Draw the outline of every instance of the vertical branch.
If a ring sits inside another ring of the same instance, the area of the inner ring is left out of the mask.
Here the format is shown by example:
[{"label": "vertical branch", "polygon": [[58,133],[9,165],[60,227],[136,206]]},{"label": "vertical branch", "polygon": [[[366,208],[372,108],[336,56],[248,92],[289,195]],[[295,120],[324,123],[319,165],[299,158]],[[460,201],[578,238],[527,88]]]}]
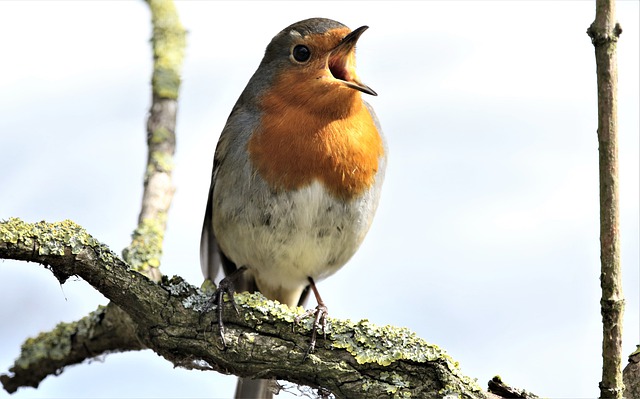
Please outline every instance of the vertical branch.
[{"label": "vertical branch", "polygon": [[172,0],[147,0],[151,11],[153,31],[152,41],[154,62],[152,80],[152,102],[147,124],[147,137],[148,155],[147,166],[144,178],[144,192],[137,226],[132,235],[132,242],[123,252],[124,259],[135,269],[145,274],[154,281],[159,281],[161,275],[159,270],[164,234],[166,229],[167,215],[172,199],[174,191],[172,180],[173,159],[176,144],[175,133],[178,94],[181,81],[180,72],[184,53],[186,32],[181,23]]},{"label": "vertical branch", "polygon": [[600,384],[600,398],[622,398],[624,390],[622,379],[622,329],[624,302],[622,291],[620,257],[618,167],[617,118],[617,64],[616,49],[617,41],[622,31],[619,24],[615,20],[615,0],[596,0],[596,19],[587,31],[595,48],[597,73],[599,166],[600,196],[601,286],[602,290],[601,309],[603,324],[603,344],[602,348],[603,364],[602,380]]}]

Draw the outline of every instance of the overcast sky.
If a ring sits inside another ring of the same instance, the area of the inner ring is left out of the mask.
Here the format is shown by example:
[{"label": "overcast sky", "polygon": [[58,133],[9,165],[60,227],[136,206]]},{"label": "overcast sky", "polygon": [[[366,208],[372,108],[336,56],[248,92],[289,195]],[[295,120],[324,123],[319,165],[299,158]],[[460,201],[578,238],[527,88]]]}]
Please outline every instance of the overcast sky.
[{"label": "overcast sky", "polygon": [[[598,173],[595,60],[593,46],[585,32],[595,16],[593,1],[473,2],[180,2],[177,9],[189,33],[178,119],[175,182],[177,187],[166,236],[162,273],[180,275],[196,286],[202,283],[197,251],[215,144],[231,108],[257,66],[271,37],[294,21],[319,16],[335,19],[352,27],[371,26],[358,43],[358,75],[380,95],[367,98],[377,112],[389,143],[389,164],[380,209],[368,237],[349,264],[318,286],[332,316],[408,327],[428,341],[442,346],[482,386],[497,373],[507,382],[546,397],[596,397],[601,376],[601,327],[599,303]],[[0,6],[0,220],[14,215],[30,222],[72,219],[118,253],[127,245],[137,220],[145,161],[145,120],[150,101],[150,15],[142,1],[115,2],[1,1]],[[38,389],[22,388],[14,398],[133,397],[229,397],[234,390],[235,377],[178,369],[150,351],[109,356],[65,370],[60,376],[47,378]],[[630,354],[639,342],[639,35],[639,2],[620,1],[617,14],[624,31],[618,46],[622,256],[626,301],[623,354]],[[53,328],[59,321],[75,321],[108,301],[80,279],[72,279],[60,287],[51,273],[38,264],[0,261],[0,374],[8,371],[25,338]]]}]

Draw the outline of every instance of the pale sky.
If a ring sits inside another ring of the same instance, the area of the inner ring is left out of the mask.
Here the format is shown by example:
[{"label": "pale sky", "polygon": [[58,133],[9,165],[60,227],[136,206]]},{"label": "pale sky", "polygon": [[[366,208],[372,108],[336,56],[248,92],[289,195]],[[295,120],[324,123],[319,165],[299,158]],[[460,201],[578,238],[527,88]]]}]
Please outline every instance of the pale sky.
[{"label": "pale sky", "polygon": [[[599,276],[596,85],[594,48],[585,32],[595,16],[595,3],[590,1],[446,2],[231,2],[179,1],[177,10],[189,33],[178,116],[175,182],[177,189],[169,218],[162,273],[181,276],[197,286],[202,280],[197,252],[215,145],[230,110],[258,64],[269,41],[281,29],[298,20],[319,16],[333,18],[351,27],[370,26],[358,43],[358,74],[379,95],[367,98],[378,114],[389,145],[389,162],[381,204],[372,228],[360,250],[344,268],[318,286],[332,316],[408,327],[426,340],[442,347],[482,386],[497,373],[508,383],[551,398],[597,397],[601,373],[601,334]],[[118,253],[128,244],[139,210],[145,161],[145,120],[150,100],[150,15],[144,2],[2,1],[0,5],[1,66],[0,70],[0,219],[16,216],[30,222],[72,219]],[[114,355],[66,369],[60,376],[47,378],[38,389],[22,388],[13,398],[190,397],[231,397],[235,384],[235,377],[178,369],[150,351]],[[639,2],[619,1],[617,15],[624,31],[618,46],[622,261],[626,305],[623,354],[628,355],[639,342],[639,328]],[[60,321],[75,321],[108,301],[80,279],[72,279],[60,287],[52,274],[37,264],[0,261],[0,373],[7,373],[25,338],[53,328]]]}]

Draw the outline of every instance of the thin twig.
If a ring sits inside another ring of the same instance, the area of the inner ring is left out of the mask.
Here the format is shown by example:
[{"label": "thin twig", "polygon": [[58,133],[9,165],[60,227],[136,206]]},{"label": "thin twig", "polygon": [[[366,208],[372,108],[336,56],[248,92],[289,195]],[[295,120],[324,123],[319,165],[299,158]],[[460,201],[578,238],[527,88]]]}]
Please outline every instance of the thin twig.
[{"label": "thin twig", "polygon": [[148,153],[147,166],[144,179],[144,190],[142,204],[137,226],[132,235],[132,242],[123,252],[123,257],[134,269],[143,273],[156,282],[160,280],[161,274],[159,270],[164,234],[166,228],[167,216],[175,189],[172,182],[173,158],[175,152],[176,140],[175,132],[178,95],[181,81],[180,74],[184,52],[186,32],[180,22],[175,6],[171,0],[149,0],[153,29],[152,39],[154,63],[152,79],[152,102],[147,124],[147,137]]}]

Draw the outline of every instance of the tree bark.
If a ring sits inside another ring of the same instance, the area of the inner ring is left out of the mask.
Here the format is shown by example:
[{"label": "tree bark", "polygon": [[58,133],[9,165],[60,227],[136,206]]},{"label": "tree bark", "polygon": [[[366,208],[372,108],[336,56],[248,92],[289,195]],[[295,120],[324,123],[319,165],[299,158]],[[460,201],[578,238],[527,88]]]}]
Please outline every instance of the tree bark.
[{"label": "tree bark", "polygon": [[622,334],[624,303],[622,291],[620,256],[618,165],[617,118],[617,64],[616,49],[617,41],[622,31],[615,19],[615,0],[596,0],[596,18],[587,31],[595,48],[597,72],[599,165],[600,201],[601,285],[602,290],[601,309],[603,324],[603,338],[602,353],[603,361],[602,380],[599,385],[601,398],[622,398],[624,390],[622,378]]}]

